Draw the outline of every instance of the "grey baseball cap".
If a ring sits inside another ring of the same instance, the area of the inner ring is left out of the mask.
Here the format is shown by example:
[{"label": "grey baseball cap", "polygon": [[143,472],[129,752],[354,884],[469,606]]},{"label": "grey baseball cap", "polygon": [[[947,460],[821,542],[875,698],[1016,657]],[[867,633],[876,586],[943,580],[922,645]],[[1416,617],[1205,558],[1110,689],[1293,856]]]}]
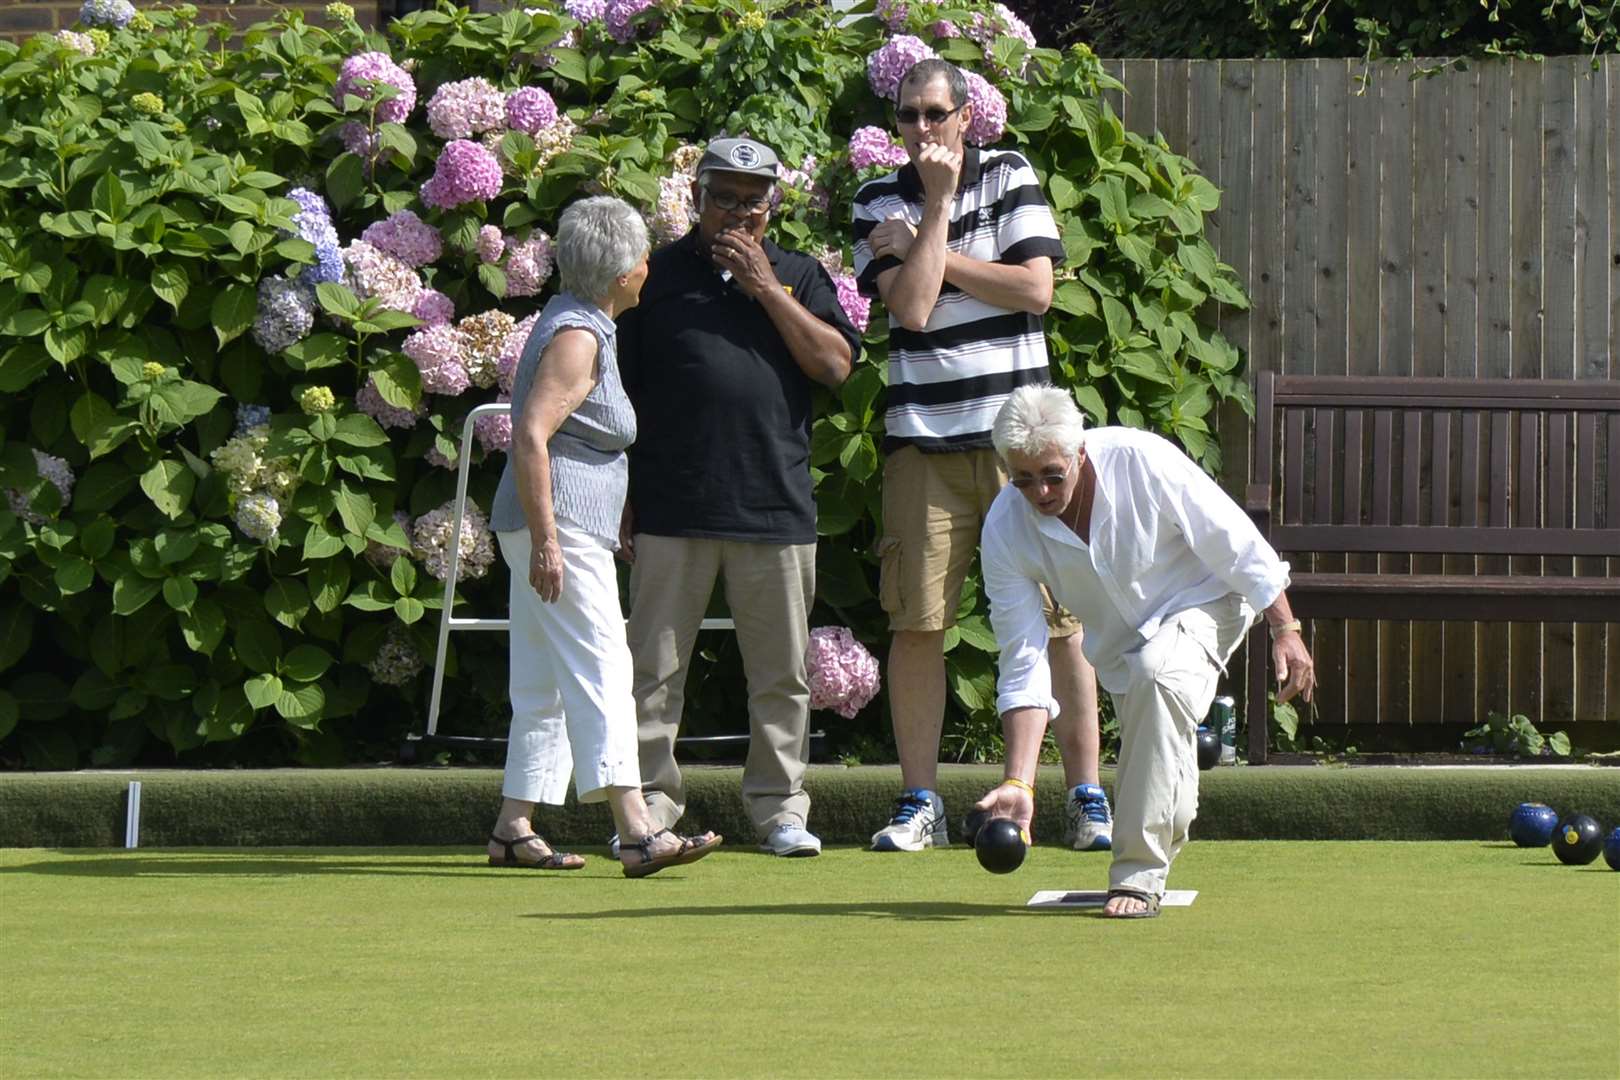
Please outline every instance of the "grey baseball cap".
[{"label": "grey baseball cap", "polygon": [[747,138],[722,138],[710,141],[698,164],[697,171],[698,176],[710,171],[723,171],[767,178],[774,181],[778,178],[778,158],[775,152],[763,144]]}]

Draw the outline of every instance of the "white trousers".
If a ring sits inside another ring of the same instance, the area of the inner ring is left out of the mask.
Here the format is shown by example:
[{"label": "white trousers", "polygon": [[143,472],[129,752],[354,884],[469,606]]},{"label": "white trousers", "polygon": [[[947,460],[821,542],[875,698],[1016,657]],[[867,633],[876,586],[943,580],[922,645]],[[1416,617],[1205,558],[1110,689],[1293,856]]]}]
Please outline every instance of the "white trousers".
[{"label": "white trousers", "polygon": [[528,581],[532,540],[527,530],[498,532],[497,537],[510,573],[510,695],[513,712],[503,785],[504,797],[561,806],[572,774],[580,803],[605,801],[607,787],[640,787],[635,703],[632,694],[632,663],[627,645],[613,556],[606,543],[559,519],[556,526],[565,569],[561,597],[554,603],[544,603]]},{"label": "white trousers", "polygon": [[1179,613],[1165,621],[1152,639],[1129,657],[1133,678],[1127,692],[1113,695],[1121,738],[1116,786],[1110,886],[1162,896],[1171,864],[1185,843],[1198,807],[1197,726],[1209,712],[1223,668],[1257,614],[1242,598],[1234,595]]}]

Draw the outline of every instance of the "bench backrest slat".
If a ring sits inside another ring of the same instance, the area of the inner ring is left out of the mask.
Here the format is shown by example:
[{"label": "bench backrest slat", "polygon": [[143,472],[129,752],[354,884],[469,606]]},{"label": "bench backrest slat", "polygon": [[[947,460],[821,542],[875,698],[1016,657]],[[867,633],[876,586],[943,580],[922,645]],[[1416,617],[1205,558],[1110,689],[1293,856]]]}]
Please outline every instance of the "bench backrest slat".
[{"label": "bench backrest slat", "polygon": [[1255,480],[1272,492],[1272,541],[1279,551],[1504,556],[1620,557],[1620,380],[1541,380],[1286,376],[1262,373],[1258,390]]}]

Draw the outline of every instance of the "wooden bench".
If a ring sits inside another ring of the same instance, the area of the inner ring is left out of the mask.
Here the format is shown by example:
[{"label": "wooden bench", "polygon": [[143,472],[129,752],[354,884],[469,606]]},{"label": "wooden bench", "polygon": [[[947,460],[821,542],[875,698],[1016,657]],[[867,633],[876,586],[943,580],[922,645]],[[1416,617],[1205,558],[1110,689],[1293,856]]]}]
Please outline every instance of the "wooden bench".
[{"label": "wooden bench", "polygon": [[[1293,565],[1288,596],[1298,619],[1620,622],[1620,568],[1604,559],[1620,559],[1620,381],[1284,376],[1265,371],[1258,379],[1253,475],[1245,506],[1273,547]],[[1266,761],[1269,689],[1276,689],[1264,626],[1252,630],[1248,643],[1247,712],[1250,762]],[[1471,572],[1379,572],[1380,556],[1408,557],[1403,563],[1465,562]],[[1345,572],[1321,572],[1318,555],[1344,554]],[[1488,558],[1488,573],[1472,573],[1473,561],[1456,557]]]}]

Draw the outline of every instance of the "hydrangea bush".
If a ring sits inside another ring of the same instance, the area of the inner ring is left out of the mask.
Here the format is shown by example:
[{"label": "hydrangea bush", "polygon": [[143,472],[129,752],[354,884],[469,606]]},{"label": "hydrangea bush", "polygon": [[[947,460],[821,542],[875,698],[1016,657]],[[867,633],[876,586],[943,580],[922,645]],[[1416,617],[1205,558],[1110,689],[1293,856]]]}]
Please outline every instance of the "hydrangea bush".
[{"label": "hydrangea bush", "polygon": [[[504,418],[483,418],[469,447],[471,509],[458,537],[450,513],[464,419],[473,405],[506,399],[517,360],[553,283],[552,237],[561,208],[584,193],[612,192],[642,207],[659,239],[679,237],[691,224],[690,179],[706,139],[744,132],[774,145],[785,162],[773,227],[779,240],[821,259],[867,342],[867,355],[838,393],[822,393],[812,439],[820,534],[817,624],[850,628],[828,657],[859,660],[854,644],[887,645],[873,554],[888,329],[882,309],[857,295],[849,262],[849,205],[858,183],[902,162],[887,95],[911,59],[938,54],[970,70],[978,143],[1020,148],[1043,176],[1069,252],[1048,322],[1054,370],[1094,419],[1151,427],[1174,437],[1210,469],[1219,463],[1204,420],[1222,397],[1246,402],[1237,353],[1199,318],[1209,303],[1243,304],[1242,291],[1201,235],[1217,191],[1169,149],[1124,130],[1098,94],[1110,82],[1088,50],[1043,51],[1011,12],[993,3],[890,3],[848,20],[828,7],[775,0],[550,0],[492,15],[443,6],[365,32],[335,3],[336,30],[306,26],[296,10],[246,31],[200,23],[195,8],[86,0],[78,28],[0,47],[0,627],[0,764],[44,767],[141,762],[340,762],[385,752],[420,725],[449,552],[461,553],[460,599],[478,615],[504,612],[506,583],[485,518],[512,433]],[[447,661],[444,729],[493,735],[505,727],[505,642],[496,635],[456,635]],[[948,657],[956,724],[993,710],[992,641],[976,579],[970,579]],[[689,687],[689,719],[735,728],[743,684],[734,642],[705,650]],[[847,714],[859,710],[876,673],[862,660],[825,687]],[[862,711],[863,730],[887,739],[881,703]]]}]

